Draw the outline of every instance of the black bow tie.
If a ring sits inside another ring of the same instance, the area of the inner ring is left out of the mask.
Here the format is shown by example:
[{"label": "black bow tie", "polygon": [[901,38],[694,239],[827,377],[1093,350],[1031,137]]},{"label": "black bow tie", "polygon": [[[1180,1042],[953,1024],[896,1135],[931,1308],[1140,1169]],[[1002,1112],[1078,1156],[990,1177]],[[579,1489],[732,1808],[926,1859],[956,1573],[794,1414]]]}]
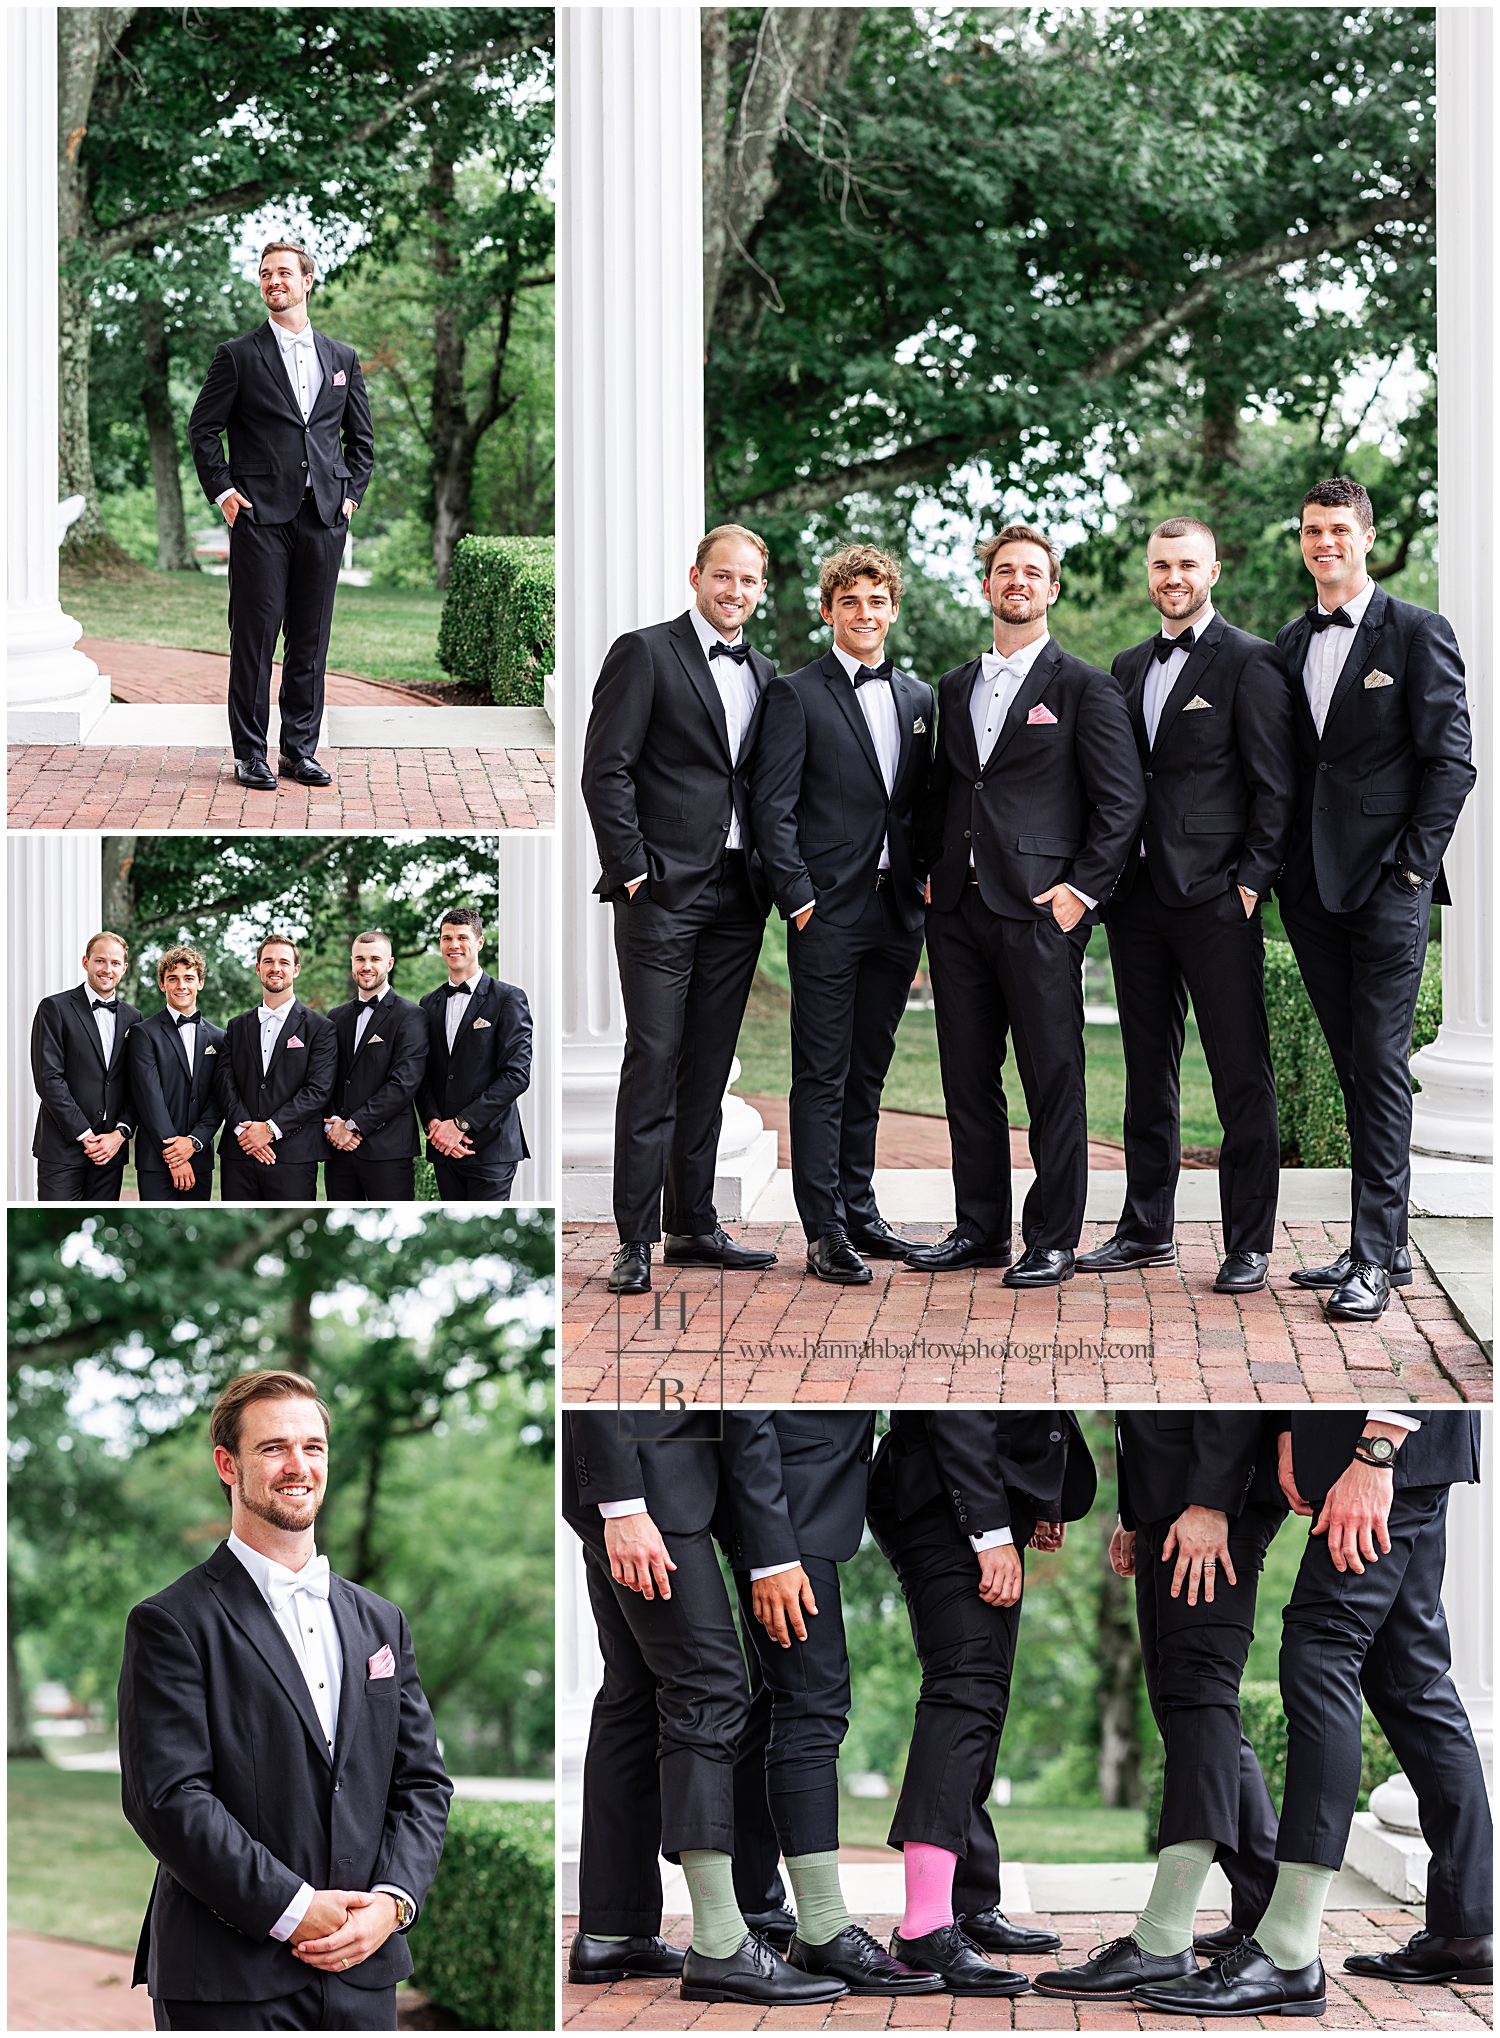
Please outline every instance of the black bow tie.
[{"label": "black bow tie", "polygon": [[450,998],[461,995],[468,996],[475,985],[471,982],[466,982],[458,985],[450,984],[444,986],[446,996]]},{"label": "black bow tie", "polygon": [[1154,655],[1157,662],[1164,663],[1178,650],[1191,652],[1194,642],[1193,630],[1187,630],[1175,638],[1159,635],[1154,641]]},{"label": "black bow tie", "polygon": [[118,1010],[118,998],[107,1002],[95,999],[91,1001],[91,1009],[96,1012],[103,1011],[114,1013]]},{"label": "black bow tie", "polygon": [[720,639],[711,646],[709,653],[710,660],[720,657],[728,658],[739,664],[748,663],[750,656],[750,648],[743,639],[731,645]]},{"label": "black bow tie", "polygon": [[199,1022],[198,1014],[181,1015],[173,1014],[174,1023],[180,1029],[187,1026],[196,1026]]},{"label": "black bow tie", "polygon": [[1307,613],[1310,626],[1314,634],[1320,634],[1330,627],[1355,628],[1354,622],[1345,608],[1341,606],[1331,614],[1324,613],[1320,607],[1315,605]]},{"label": "black bow tie", "polygon": [[857,668],[853,678],[853,683],[856,689],[870,681],[879,680],[889,681],[893,671],[893,661],[887,659],[881,665],[874,667],[862,665]]}]

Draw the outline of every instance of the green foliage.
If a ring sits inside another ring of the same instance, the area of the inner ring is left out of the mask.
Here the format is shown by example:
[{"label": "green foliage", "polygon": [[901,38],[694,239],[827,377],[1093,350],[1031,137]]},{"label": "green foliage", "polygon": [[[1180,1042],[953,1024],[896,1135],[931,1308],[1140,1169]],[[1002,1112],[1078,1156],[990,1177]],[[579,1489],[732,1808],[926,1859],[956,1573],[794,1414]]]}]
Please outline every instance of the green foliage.
[{"label": "green foliage", "polygon": [[415,511],[398,516],[380,535],[369,538],[361,549],[360,563],[371,568],[371,585],[404,589],[429,588],[434,586],[431,528]]},{"label": "green foliage", "polygon": [[410,1934],[415,1985],[471,2029],[541,2031],[554,2028],[553,1858],[555,1819],[552,1805],[454,1801],[442,1861],[420,1917]]},{"label": "green foliage", "polygon": [[553,669],[555,649],[555,546],[550,538],[470,538],[463,540],[456,553],[439,635],[439,661],[449,673],[489,686],[500,705],[540,705],[543,699],[543,682]]}]

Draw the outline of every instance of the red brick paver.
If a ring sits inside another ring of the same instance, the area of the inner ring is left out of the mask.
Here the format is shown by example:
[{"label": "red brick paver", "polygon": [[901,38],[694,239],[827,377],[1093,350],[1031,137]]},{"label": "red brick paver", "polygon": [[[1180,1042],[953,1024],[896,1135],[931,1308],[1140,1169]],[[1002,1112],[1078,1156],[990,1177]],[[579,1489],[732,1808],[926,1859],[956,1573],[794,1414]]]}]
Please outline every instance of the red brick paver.
[{"label": "red brick paver", "polygon": [[235,783],[231,754],[216,747],[11,745],[9,763],[9,826],[13,829],[337,830],[551,828],[554,819],[553,750],[460,747],[325,749],[317,754],[334,779],[328,788],[308,788],[280,779],[276,793],[248,791]]},{"label": "red brick paver", "polygon": [[[85,637],[76,646],[109,678],[112,700],[129,703],[228,704],[229,655]],[[329,670],[326,674],[325,698],[328,706],[405,705],[435,707],[430,697],[401,687]],[[269,694],[272,701],[278,701],[282,664],[274,660]]]},{"label": "red brick paver", "polygon": [[[1079,1275],[1061,1287],[1021,1292],[1004,1287],[1000,1269],[930,1277],[889,1261],[873,1261],[870,1286],[838,1288],[807,1274],[801,1226],[781,1222],[734,1226],[742,1242],[777,1250],[780,1263],[762,1275],[732,1274],[724,1279],[724,1391],[727,1401],[855,1403],[1011,1401],[1076,1403],[1259,1402],[1282,1404],[1398,1399],[1440,1404],[1491,1398],[1492,1366],[1422,1262],[1377,1326],[1328,1321],[1316,1294],[1290,1285],[1293,1267],[1327,1262],[1347,1243],[1348,1225],[1296,1222],[1278,1224],[1268,1288],[1240,1300],[1211,1292],[1223,1245],[1218,1224],[1178,1224],[1178,1265],[1110,1277]],[[625,1400],[656,1402],[661,1375],[682,1380],[684,1393],[703,1400],[717,1395],[719,1300],[711,1270],[653,1267],[654,1295],[618,1301],[604,1282],[617,1240],[612,1225],[564,1226],[564,1397],[575,1402],[615,1397],[617,1335]],[[1108,1236],[1112,1226],[1085,1225],[1084,1250]],[[902,1226],[910,1237],[937,1237],[940,1225]]]},{"label": "red brick paver", "polygon": [[[947,1119],[930,1115],[881,1109],[879,1116],[875,1166],[881,1168],[952,1169],[951,1144]],[[778,1167],[790,1168],[789,1097],[744,1094],[744,1100],[755,1109],[765,1126],[778,1132]],[[1088,1166],[1091,1171],[1124,1171],[1125,1149],[1111,1141],[1088,1139]],[[1032,1167],[1026,1128],[1011,1126],[1011,1167],[1025,1169]],[[1209,1163],[1185,1156],[1181,1164],[1184,1170],[1203,1170]]]},{"label": "red brick paver", "polygon": [[[1092,2006],[1030,1992],[1014,1998],[959,1999],[945,1993],[922,1997],[844,1996],[828,2006],[761,2012],[749,2007],[681,2002],[676,1982],[633,1980],[607,1987],[562,1985],[562,2028],[580,2031],[785,2030],[950,2030],[958,2032],[1049,2030],[1120,2032],[1207,2029],[1223,2032],[1246,2028],[1487,2031],[1493,2019],[1490,1988],[1420,1987],[1406,1989],[1343,1972],[1343,1960],[1354,1951],[1385,1951],[1405,1942],[1422,1922],[1408,1911],[1326,1912],[1320,1949],[1327,1976],[1327,2014],[1321,2019],[1265,2018],[1190,2020],[1136,2011],[1127,2003]],[[1036,1914],[1015,1917],[1013,1922],[1050,1927],[1063,1939],[1062,1951],[1045,1957],[1009,1957],[1004,1964],[1029,1974],[1082,1961],[1097,1944],[1131,1929],[1136,1914]],[[900,1920],[874,1916],[861,1921],[884,1944]],[[664,1935],[681,1948],[690,1942],[689,1920],[670,1920]],[[1212,1930],[1229,1921],[1223,1913],[1199,1913],[1199,1929]],[[578,1920],[564,1918],[564,1953]]]},{"label": "red brick paver", "polygon": [[145,1989],[131,1990],[134,1956],[124,1952],[12,1930],[8,1936],[8,2030],[13,2031],[151,2031],[154,2027],[152,2004]]}]

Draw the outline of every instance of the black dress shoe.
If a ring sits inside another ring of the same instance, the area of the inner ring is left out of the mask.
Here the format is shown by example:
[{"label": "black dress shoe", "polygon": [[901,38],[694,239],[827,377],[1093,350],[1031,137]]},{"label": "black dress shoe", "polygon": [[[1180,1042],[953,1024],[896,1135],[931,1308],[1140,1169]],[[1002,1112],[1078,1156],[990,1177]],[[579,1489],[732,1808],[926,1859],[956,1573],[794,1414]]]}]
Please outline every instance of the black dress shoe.
[{"label": "black dress shoe", "polygon": [[910,1241],[905,1248],[904,1257],[909,1266],[924,1272],[945,1272],[976,1268],[1009,1267],[1013,1256],[1009,1241],[979,1241],[955,1229],[940,1242],[929,1245]]},{"label": "black dress shoe", "polygon": [[943,1991],[944,1977],[935,1970],[921,1971],[889,1955],[868,1932],[853,1923],[827,1943],[811,1947],[794,1937],[787,1956],[790,1965],[806,1973],[832,1977],[845,1983],[849,1992],[858,1995],[916,1995]]},{"label": "black dress shoe", "polygon": [[[1290,1279],[1293,1284],[1304,1288],[1337,1288],[1348,1275],[1353,1263],[1349,1251],[1344,1251],[1332,1262],[1321,1267],[1299,1268],[1291,1272]],[[1410,1247],[1400,1247],[1393,1255],[1389,1276],[1390,1286],[1408,1286],[1412,1280]]]},{"label": "black dress shoe", "polygon": [[307,786],[326,786],[332,783],[331,774],[318,764],[314,757],[293,757],[281,752],[278,761],[278,774]]},{"label": "black dress shoe", "polygon": [[679,1993],[683,2001],[744,2003],[767,2008],[806,2005],[836,2000],[848,1992],[845,1983],[832,1977],[810,1975],[792,1967],[757,1935],[749,1932],[739,1948],[728,1958],[715,1959],[690,1949],[684,1958]]},{"label": "black dress shoe", "polygon": [[789,1908],[783,1907],[756,1914],[742,1912],[746,1926],[784,1956],[796,1932],[796,1916]]},{"label": "black dress shoe", "polygon": [[1213,1290],[1219,1293],[1246,1294],[1258,1291],[1265,1287],[1269,1261],[1267,1255],[1259,1252],[1238,1251],[1227,1254],[1218,1272]]},{"label": "black dress shoe", "polygon": [[1192,1943],[1194,1952],[1213,1958],[1218,1958],[1236,1949],[1249,1935],[1241,1928],[1231,1924],[1211,1933],[1196,1933]]},{"label": "black dress shoe", "polygon": [[1129,1935],[1101,1945],[1082,1965],[1044,1971],[1033,1978],[1039,1993],[1082,2000],[1126,2000],[1144,1983],[1195,1975],[1197,1967],[1191,1951],[1165,1956],[1148,1955]]},{"label": "black dress shoe", "polygon": [[651,1288],[651,1248],[648,1242],[627,1241],[622,1243],[614,1255],[607,1283],[609,1290],[617,1294],[637,1294],[649,1292]]},{"label": "black dress shoe", "polygon": [[253,756],[245,758],[236,757],[234,764],[234,776],[237,783],[250,789],[273,791],[277,789],[276,776],[271,772],[264,756]]},{"label": "black dress shoe", "polygon": [[1492,1936],[1446,1937],[1425,1930],[1417,1932],[1402,1948],[1378,1954],[1353,1954],[1344,1961],[1346,1971],[1405,1984],[1442,1983],[1492,1985]]},{"label": "black dress shoe", "polygon": [[892,1957],[918,1972],[937,1972],[945,1990],[955,1996],[972,1997],[1014,1996],[1027,1991],[1031,1984],[1026,1974],[993,1966],[967,1941],[959,1924],[952,1924],[910,1939],[904,1939],[898,1930],[891,1935],[890,1950]]},{"label": "black dress shoe", "polygon": [[856,1250],[865,1258],[904,1259],[912,1249],[913,1242],[905,1240],[882,1219],[877,1219],[873,1226],[851,1227],[849,1233],[850,1239]]},{"label": "black dress shoe", "polygon": [[1178,1981],[1144,1983],[1133,1990],[1133,2001],[1156,2011],[1181,2017],[1245,2017],[1263,2014],[1306,2017],[1323,2016],[1327,2008],[1323,1964],[1317,1959],[1297,1970],[1282,1970],[1273,1963],[1253,1938],[1247,1938],[1240,1946],[1199,1971]]},{"label": "black dress shoe", "polygon": [[1005,1285],[1016,1288],[1058,1285],[1074,1278],[1075,1257],[1072,1249],[1046,1249],[1031,1247],[1014,1266],[1007,1269],[1002,1278]]},{"label": "black dress shoe", "polygon": [[855,1285],[870,1283],[874,1276],[850,1243],[847,1233],[842,1230],[834,1230],[817,1239],[810,1241],[807,1250],[807,1268],[819,1278],[830,1282]]},{"label": "black dress shoe", "polygon": [[1388,1306],[1390,1299],[1389,1277],[1385,1269],[1366,1262],[1353,1261],[1347,1276],[1331,1293],[1325,1306],[1326,1317],[1340,1321],[1377,1322]]},{"label": "black dress shoe", "polygon": [[1018,1926],[1009,1921],[997,1906],[979,1914],[966,1915],[959,1920],[965,1939],[989,1953],[1039,1955],[1061,1948],[1060,1936],[1048,1930]]},{"label": "black dress shoe", "polygon": [[762,1270],[776,1264],[776,1254],[771,1251],[740,1246],[719,1226],[711,1233],[692,1236],[668,1234],[664,1236],[663,1259],[665,1264],[709,1266],[730,1270]]},{"label": "black dress shoe", "polygon": [[567,1977],[570,1983],[598,1985],[618,1982],[627,1978],[675,1978],[680,1974],[685,1955],[658,1936],[634,1936],[622,1941],[601,1939],[581,1933],[575,1934],[570,1948]]},{"label": "black dress shoe", "polygon": [[1078,1255],[1074,1263],[1078,1271],[1103,1274],[1152,1266],[1176,1264],[1176,1249],[1174,1239],[1158,1244],[1150,1244],[1134,1241],[1117,1234],[1102,1245],[1085,1254]]}]

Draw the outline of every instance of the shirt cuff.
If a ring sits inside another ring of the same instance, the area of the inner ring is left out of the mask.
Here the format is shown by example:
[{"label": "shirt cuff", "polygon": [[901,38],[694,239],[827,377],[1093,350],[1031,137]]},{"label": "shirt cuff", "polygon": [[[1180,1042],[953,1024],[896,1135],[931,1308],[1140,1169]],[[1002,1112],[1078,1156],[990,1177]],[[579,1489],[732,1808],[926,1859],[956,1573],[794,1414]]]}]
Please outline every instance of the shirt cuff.
[{"label": "shirt cuff", "polygon": [[266,1121],[273,1140],[279,1140],[282,1136],[281,1131],[275,1121],[269,1119]]},{"label": "shirt cuff", "polygon": [[91,1129],[77,1136],[78,1142],[82,1143],[96,1136]]},{"label": "shirt cuff", "polygon": [[970,1536],[969,1540],[976,1554],[994,1547],[1012,1545],[1014,1541],[1012,1530],[1008,1526],[988,1531],[979,1536]]},{"label": "shirt cuff", "polygon": [[608,1503],[598,1503],[601,1516],[606,1521],[648,1512],[646,1500],[642,1497],[633,1499]]},{"label": "shirt cuff", "polygon": [[632,885],[637,885],[645,881],[648,875],[647,871],[642,871],[636,876],[626,880],[625,883],[627,888]]},{"label": "shirt cuff", "polygon": [[1366,1409],[1366,1421],[1378,1421],[1401,1429],[1409,1433],[1414,1433],[1420,1430],[1423,1425],[1403,1412],[1381,1407]]},{"label": "shirt cuff", "polygon": [[285,1943],[300,1924],[315,1894],[314,1888],[303,1881],[298,1892],[276,1923],[271,1927],[269,1937]]},{"label": "shirt cuff", "polygon": [[[373,1886],[372,1893],[388,1893],[410,1905],[412,1909],[414,1922],[417,1907],[409,1892],[394,1885],[377,1885]],[[398,1931],[406,1931],[407,1927],[398,1925]]]},{"label": "shirt cuff", "polygon": [[[231,487],[227,489],[214,499],[217,506],[221,506],[227,500],[228,496],[238,492],[232,484]],[[272,1936],[277,1936],[274,1932]]]},{"label": "shirt cuff", "polygon": [[802,912],[815,907],[816,902],[815,898],[810,897],[788,911],[788,918],[794,918]]},{"label": "shirt cuff", "polygon": [[1096,898],[1089,897],[1075,886],[1065,883],[1065,887],[1077,898],[1082,902],[1086,909],[1093,910],[1097,908],[1098,902]]},{"label": "shirt cuff", "polygon": [[800,1567],[800,1559],[765,1567],[752,1567],[750,1574],[752,1583],[768,1577],[775,1576]]}]

